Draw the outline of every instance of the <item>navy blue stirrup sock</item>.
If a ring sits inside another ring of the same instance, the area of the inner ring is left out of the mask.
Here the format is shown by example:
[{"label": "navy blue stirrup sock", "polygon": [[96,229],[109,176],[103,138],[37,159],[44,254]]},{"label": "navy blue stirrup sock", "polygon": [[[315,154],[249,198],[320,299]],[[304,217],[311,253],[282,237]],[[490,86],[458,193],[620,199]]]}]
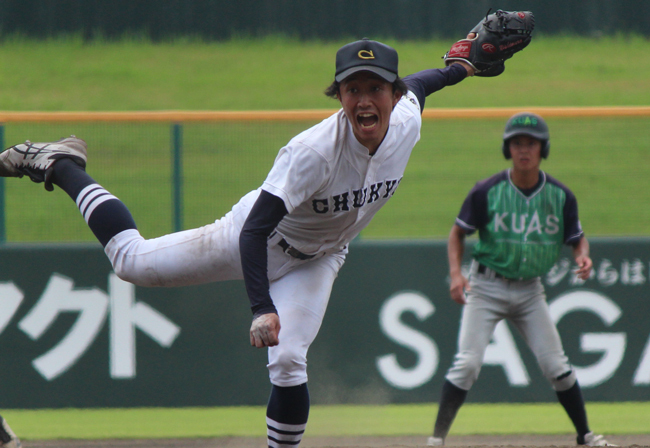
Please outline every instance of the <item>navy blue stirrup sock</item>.
[{"label": "navy blue stirrup sock", "polygon": [[577,380],[572,387],[564,391],[556,391],[556,394],[560,403],[564,408],[572,422],[578,434],[578,438],[583,440],[581,443],[584,443],[584,436],[586,434],[590,431],[587,418],[584,401],[579,384],[578,384]]},{"label": "navy blue stirrup sock", "polygon": [[278,447],[296,447],[300,442],[306,427],[309,413],[310,401],[308,389],[306,383],[301,385],[290,387],[281,387],[273,385],[267,408],[267,434],[269,446]]},{"label": "navy blue stirrup sock", "polygon": [[447,435],[459,409],[465,401],[468,391],[459,388],[449,381],[446,380],[442,388],[439,408],[434,427],[434,437],[445,439]]},{"label": "navy blue stirrup sock", "polygon": [[127,207],[116,197],[102,187],[78,165],[70,159],[61,159],[54,164],[53,183],[61,188],[74,200],[88,225],[101,244],[105,247],[114,235],[128,229],[138,229]]}]

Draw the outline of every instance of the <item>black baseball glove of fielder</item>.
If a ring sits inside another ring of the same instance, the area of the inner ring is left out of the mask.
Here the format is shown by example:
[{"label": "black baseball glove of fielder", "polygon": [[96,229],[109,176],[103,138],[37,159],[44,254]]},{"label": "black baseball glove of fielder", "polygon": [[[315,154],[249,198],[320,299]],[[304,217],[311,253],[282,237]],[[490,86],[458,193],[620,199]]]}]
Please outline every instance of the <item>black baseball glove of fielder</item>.
[{"label": "black baseball glove of fielder", "polygon": [[443,57],[447,66],[456,61],[464,61],[474,67],[476,76],[490,77],[500,75],[505,69],[504,62],[517,52],[522,50],[530,43],[534,26],[534,14],[529,11],[508,11],[498,10],[494,13],[489,14],[469,32],[475,34],[474,38],[458,40]]}]

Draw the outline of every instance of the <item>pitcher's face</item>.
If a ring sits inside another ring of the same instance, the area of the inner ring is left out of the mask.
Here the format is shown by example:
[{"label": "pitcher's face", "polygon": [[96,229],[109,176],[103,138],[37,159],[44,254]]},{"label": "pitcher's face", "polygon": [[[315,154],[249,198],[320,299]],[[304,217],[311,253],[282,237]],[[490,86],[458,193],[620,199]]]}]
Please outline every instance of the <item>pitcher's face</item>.
[{"label": "pitcher's face", "polygon": [[375,152],[383,140],[388,130],[392,111],[403,94],[399,91],[393,92],[392,84],[371,72],[361,71],[349,76],[340,83],[339,98],[343,109],[352,126],[354,134],[358,141],[368,149],[371,155]]}]

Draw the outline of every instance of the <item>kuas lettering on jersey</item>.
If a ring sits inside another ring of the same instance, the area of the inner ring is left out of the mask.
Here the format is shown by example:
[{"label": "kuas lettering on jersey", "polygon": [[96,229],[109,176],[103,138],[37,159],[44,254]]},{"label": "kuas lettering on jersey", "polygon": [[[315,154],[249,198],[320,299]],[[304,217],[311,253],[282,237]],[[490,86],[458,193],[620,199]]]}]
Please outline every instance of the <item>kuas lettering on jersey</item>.
[{"label": "kuas lettering on jersey", "polygon": [[505,212],[501,213],[496,213],[494,217],[494,233],[501,231],[507,232],[511,231],[517,234],[525,233],[527,235],[533,233],[541,234],[544,233],[551,235],[558,233],[560,220],[558,216],[552,214],[546,215],[544,219],[540,219],[538,211],[535,211],[529,219],[530,214],[526,213],[522,214]]}]

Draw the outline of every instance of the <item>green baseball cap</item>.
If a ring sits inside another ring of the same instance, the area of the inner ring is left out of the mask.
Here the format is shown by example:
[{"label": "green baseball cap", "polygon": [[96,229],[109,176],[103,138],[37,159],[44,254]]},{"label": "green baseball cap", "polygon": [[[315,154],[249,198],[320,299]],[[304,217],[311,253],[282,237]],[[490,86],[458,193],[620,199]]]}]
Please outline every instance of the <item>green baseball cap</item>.
[{"label": "green baseball cap", "polygon": [[511,117],[506,124],[503,136],[503,141],[507,140],[516,135],[526,135],[542,141],[548,141],[550,137],[548,126],[542,117],[536,114],[529,112],[522,112]]}]

